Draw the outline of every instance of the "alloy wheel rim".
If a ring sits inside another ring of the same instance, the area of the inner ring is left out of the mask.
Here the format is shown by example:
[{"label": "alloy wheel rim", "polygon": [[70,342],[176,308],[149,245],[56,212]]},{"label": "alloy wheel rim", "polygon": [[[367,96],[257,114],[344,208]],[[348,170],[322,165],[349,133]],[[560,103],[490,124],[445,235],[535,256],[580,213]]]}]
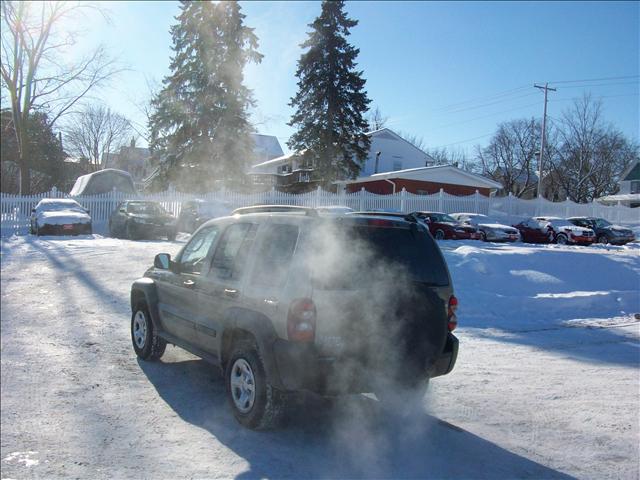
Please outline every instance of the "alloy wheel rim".
[{"label": "alloy wheel rim", "polygon": [[255,377],[249,363],[244,359],[240,358],[235,361],[232,367],[230,375],[231,392],[233,401],[236,408],[242,413],[246,413],[250,411],[255,401],[256,392],[255,385]]},{"label": "alloy wheel rim", "polygon": [[142,311],[137,311],[134,317],[133,328],[133,332],[134,340],[138,348],[142,349],[146,343],[147,331],[146,319]]}]

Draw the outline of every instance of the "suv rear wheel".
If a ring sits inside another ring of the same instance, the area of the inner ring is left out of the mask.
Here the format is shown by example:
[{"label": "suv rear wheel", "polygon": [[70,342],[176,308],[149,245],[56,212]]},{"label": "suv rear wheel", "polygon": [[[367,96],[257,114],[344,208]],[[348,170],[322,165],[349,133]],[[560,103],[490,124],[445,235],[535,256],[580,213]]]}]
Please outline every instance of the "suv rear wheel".
[{"label": "suv rear wheel", "polygon": [[277,425],[282,417],[285,406],[285,395],[270,385],[264,369],[264,363],[258,349],[252,344],[243,342],[235,345],[226,367],[225,379],[228,398],[235,417],[245,427],[258,430],[268,429]]},{"label": "suv rear wheel", "polygon": [[137,356],[144,360],[154,360],[158,359],[164,354],[166,347],[166,341],[157,336],[145,301],[139,301],[136,305],[132,314],[131,327],[131,334],[133,346]]},{"label": "suv rear wheel", "polygon": [[437,240],[444,240],[445,238],[445,234],[443,230],[439,229],[435,232],[434,238]]}]

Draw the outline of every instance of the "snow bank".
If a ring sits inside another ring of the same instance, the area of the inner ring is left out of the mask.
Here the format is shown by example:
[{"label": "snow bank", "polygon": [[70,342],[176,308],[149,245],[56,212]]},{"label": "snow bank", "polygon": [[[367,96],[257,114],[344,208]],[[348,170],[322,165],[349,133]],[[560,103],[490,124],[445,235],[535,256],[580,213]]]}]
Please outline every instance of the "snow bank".
[{"label": "snow bank", "polygon": [[583,318],[607,318],[640,313],[640,244],[632,243],[622,247],[596,245],[591,247],[575,247],[555,245],[474,245],[470,242],[443,242],[443,251],[453,279],[456,295],[460,301],[459,314],[460,326],[491,327],[513,330],[531,329],[550,322],[558,323]]}]

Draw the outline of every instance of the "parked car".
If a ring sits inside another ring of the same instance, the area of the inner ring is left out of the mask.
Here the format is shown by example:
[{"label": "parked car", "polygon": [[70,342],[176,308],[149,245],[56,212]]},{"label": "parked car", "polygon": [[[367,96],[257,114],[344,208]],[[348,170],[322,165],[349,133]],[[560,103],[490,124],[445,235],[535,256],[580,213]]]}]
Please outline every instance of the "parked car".
[{"label": "parked car", "polygon": [[316,208],[317,212],[322,215],[327,215],[334,216],[343,215],[355,212],[355,210],[349,207],[343,206],[321,206]]},{"label": "parked car", "polygon": [[177,230],[181,232],[192,233],[201,225],[207,221],[216,217],[225,216],[229,213],[230,209],[226,202],[217,202],[198,200],[183,202],[177,222]]},{"label": "parked car", "polygon": [[522,242],[529,243],[551,243],[553,240],[553,234],[548,227],[548,222],[538,220],[534,218],[528,218],[512,226],[519,231]]},{"label": "parked car", "polygon": [[30,233],[38,235],[67,235],[92,234],[92,220],[87,209],[83,207],[76,201],[72,199],[42,199],[31,212],[30,223]]},{"label": "parked car", "polygon": [[480,239],[484,241],[501,242],[512,242],[517,241],[520,237],[518,230],[511,226],[505,225],[494,219],[486,215],[473,213],[455,213],[450,216],[463,224],[475,226],[479,231]]},{"label": "parked car", "polygon": [[578,227],[565,219],[557,217],[533,217],[540,221],[545,222],[550,233],[550,237],[554,243],[563,244],[591,245],[596,239],[594,231],[590,228]]},{"label": "parked car", "polygon": [[410,214],[415,217],[428,228],[433,237],[438,240],[449,239],[480,239],[480,234],[477,228],[473,226],[463,224],[451,216],[447,214],[439,212],[423,212],[414,212]]},{"label": "parked car", "polygon": [[161,358],[168,342],[177,345],[221,368],[229,401],[236,420],[248,428],[259,429],[272,427],[286,411],[286,404],[292,393],[305,390],[324,395],[379,391],[392,380],[401,392],[423,392],[429,378],[450,373],[457,359],[458,339],[451,333],[457,325],[457,304],[447,266],[437,243],[415,219],[359,213],[335,217],[321,216],[313,209],[282,206],[262,206],[238,209],[230,216],[208,221],[198,229],[174,259],[167,253],[156,254],[153,266],[131,288],[131,334],[134,351],[143,361]]},{"label": "parked car", "polygon": [[596,240],[598,243],[607,244],[623,245],[627,243],[635,241],[635,236],[632,230],[621,226],[615,225],[604,219],[593,217],[572,217],[567,219],[568,221],[577,226],[593,229],[596,236]]},{"label": "parked car", "polygon": [[121,236],[130,239],[137,239],[161,236],[165,236],[170,240],[175,240],[177,232],[176,227],[176,219],[165,210],[158,202],[134,200],[128,200],[120,203],[109,219],[109,231],[111,235],[116,237]]}]

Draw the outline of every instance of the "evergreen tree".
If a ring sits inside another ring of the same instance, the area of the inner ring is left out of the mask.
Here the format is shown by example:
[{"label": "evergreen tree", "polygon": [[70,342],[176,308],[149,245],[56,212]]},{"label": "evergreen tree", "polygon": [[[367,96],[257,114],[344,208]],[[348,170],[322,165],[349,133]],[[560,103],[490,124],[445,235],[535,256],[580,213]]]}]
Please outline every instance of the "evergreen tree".
[{"label": "evergreen tree", "polygon": [[346,37],[358,22],[347,17],[344,11],[344,1],[326,1],[322,2],[322,12],[310,26],[312,30],[301,47],[308,50],[301,55],[296,74],[298,78],[298,92],[289,105],[296,109],[289,124],[298,128],[287,143],[291,149],[301,152],[305,163],[313,165],[318,178],[326,182],[341,178],[355,178],[360,171],[369,151],[370,139],[366,135],[368,124],[365,117],[370,101],[364,89],[365,81],[362,77],[362,71],[357,71],[355,60],[360,51],[348,43]]},{"label": "evergreen tree", "polygon": [[171,74],[163,80],[163,88],[152,102],[153,112],[150,118],[151,144],[152,157],[161,165],[160,185],[165,187],[169,181],[184,190],[206,191],[211,188],[216,180],[231,182],[242,180],[246,168],[252,159],[254,145],[250,135],[253,130],[248,119],[248,108],[253,105],[252,93],[243,83],[243,69],[249,61],[261,62],[262,55],[257,52],[258,42],[253,30],[243,25],[244,16],[237,2],[182,1],[177,24],[171,27],[174,54],[170,64]]}]

